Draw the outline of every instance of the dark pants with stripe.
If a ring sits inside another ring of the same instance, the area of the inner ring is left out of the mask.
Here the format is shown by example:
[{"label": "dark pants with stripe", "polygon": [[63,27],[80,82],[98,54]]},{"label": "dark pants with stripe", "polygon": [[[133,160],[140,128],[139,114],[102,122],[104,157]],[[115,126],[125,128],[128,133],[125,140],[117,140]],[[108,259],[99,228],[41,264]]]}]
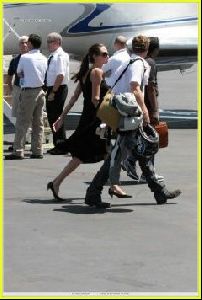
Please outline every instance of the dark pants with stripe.
[{"label": "dark pants with stripe", "polygon": [[[104,162],[100,169],[96,174],[87,190],[85,197],[86,200],[90,199],[94,199],[94,202],[98,196],[99,198],[101,194],[104,186],[106,183],[109,177],[111,159],[111,155],[109,154],[107,158]],[[151,191],[151,192],[158,193],[162,193],[164,194],[167,190],[165,185],[163,182],[159,182],[156,178],[153,164],[151,158],[149,158],[137,156],[136,158],[139,163],[141,170],[147,181],[148,186]]]},{"label": "dark pants with stripe", "polygon": [[[46,104],[47,116],[50,127],[53,133],[53,143],[55,147],[59,142],[60,142],[64,141],[66,137],[65,134],[64,125],[56,132],[53,131],[53,123],[56,121],[63,111],[64,104],[68,94],[68,86],[66,85],[61,85],[58,90],[55,94],[54,99],[55,100],[51,101],[46,100]],[[48,96],[51,92],[53,87],[48,87],[47,92],[47,99],[48,97]]]}]

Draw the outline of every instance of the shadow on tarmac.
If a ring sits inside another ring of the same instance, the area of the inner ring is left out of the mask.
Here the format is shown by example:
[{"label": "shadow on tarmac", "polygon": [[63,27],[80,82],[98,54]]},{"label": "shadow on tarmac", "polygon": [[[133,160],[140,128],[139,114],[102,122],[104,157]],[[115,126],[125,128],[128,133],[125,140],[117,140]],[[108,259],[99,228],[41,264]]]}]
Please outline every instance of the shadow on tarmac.
[{"label": "shadow on tarmac", "polygon": [[95,214],[112,213],[126,213],[133,212],[133,210],[131,209],[114,208],[112,207],[107,209],[101,208],[92,207],[77,205],[73,205],[69,206],[64,206],[60,209],[53,209],[53,211],[57,211],[62,212],[76,214]]},{"label": "shadow on tarmac", "polygon": [[[157,206],[157,204],[155,203],[129,203],[127,204],[114,204],[110,206],[112,207],[107,209],[101,208],[91,207],[79,205],[64,206],[63,205],[61,209],[53,209],[53,211],[69,213],[76,214],[95,214],[114,213],[130,213],[134,211],[135,210],[131,209],[120,208],[118,207],[125,206]],[[177,204],[175,203],[166,203],[169,204]]]},{"label": "shadow on tarmac", "polygon": [[44,200],[42,199],[23,199],[22,202],[24,202],[32,204],[52,204],[59,203],[57,204],[66,203],[72,203],[73,200],[80,200],[82,199],[83,201],[83,198],[67,198],[69,199],[65,199],[61,201],[53,199]]}]

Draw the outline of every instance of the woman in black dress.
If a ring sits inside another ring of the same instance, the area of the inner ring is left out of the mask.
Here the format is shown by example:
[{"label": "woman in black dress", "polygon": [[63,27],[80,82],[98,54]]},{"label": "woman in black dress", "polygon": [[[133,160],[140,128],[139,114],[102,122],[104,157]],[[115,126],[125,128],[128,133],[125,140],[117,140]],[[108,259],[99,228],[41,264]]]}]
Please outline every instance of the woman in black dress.
[{"label": "woman in black dress", "polygon": [[[87,54],[82,61],[79,72],[73,77],[78,84],[74,92],[74,95],[70,98],[69,102],[58,119],[53,125],[53,129],[56,131],[60,128],[63,123],[65,115],[66,115],[74,104],[78,99],[81,92],[83,92],[84,100],[84,104],[82,114],[77,128],[67,141],[66,146],[67,153],[71,153],[72,158],[61,172],[53,181],[48,183],[47,188],[52,190],[54,198],[58,200],[62,200],[58,195],[60,185],[64,179],[82,163],[94,163],[103,160],[107,154],[106,147],[106,140],[102,139],[95,133],[96,129],[100,125],[100,121],[96,116],[96,109],[99,104],[107,92],[108,88],[103,78],[102,66],[108,61],[108,53],[106,47],[102,44],[94,44],[89,50]],[[102,203],[96,203],[96,207],[107,207],[109,203]],[[93,64],[91,68],[89,68],[89,63]]]}]

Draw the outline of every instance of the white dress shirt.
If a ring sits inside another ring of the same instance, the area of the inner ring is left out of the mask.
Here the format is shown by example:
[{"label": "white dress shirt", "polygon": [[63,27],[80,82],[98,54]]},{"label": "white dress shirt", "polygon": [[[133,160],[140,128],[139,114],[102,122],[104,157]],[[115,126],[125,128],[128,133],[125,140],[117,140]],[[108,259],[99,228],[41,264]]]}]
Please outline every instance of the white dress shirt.
[{"label": "white dress shirt", "polygon": [[[130,57],[126,48],[124,48],[117,51],[111,56],[106,64],[104,64],[102,68],[103,70],[106,75],[105,79],[108,86],[112,87],[116,80],[119,76],[121,73],[122,66],[125,66],[128,61],[129,63]],[[107,72],[111,72],[110,73],[109,77],[107,76]]]},{"label": "white dress shirt", "polygon": [[48,57],[53,56],[48,67],[47,74],[47,86],[53,86],[58,75],[62,74],[64,77],[62,82],[61,85],[67,85],[69,78],[69,54],[63,51],[63,50],[60,46],[57,50],[52,53],[50,53],[52,54]]},{"label": "white dress shirt", "polygon": [[[144,95],[144,88],[148,83],[149,74],[150,70],[150,67],[146,61],[146,60],[135,54],[132,54],[131,59],[135,59],[140,58],[129,66],[126,72],[123,76],[117,83],[113,89],[113,92],[116,94],[127,92],[131,92],[131,88],[130,83],[132,82],[136,82],[141,86],[142,84],[142,91]],[[121,72],[122,72],[127,65],[127,63],[124,67],[123,65]]]},{"label": "white dress shirt", "polygon": [[30,87],[32,88],[44,86],[43,85],[47,68],[47,58],[41,53],[39,49],[34,49],[25,54],[21,55],[17,69],[17,74],[22,74],[21,87]]}]

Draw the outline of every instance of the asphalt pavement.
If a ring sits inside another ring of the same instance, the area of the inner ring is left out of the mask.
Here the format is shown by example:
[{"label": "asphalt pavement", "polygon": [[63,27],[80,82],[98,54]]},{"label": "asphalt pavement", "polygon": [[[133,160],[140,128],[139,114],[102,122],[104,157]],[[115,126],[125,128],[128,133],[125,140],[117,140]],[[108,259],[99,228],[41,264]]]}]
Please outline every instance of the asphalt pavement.
[{"label": "asphalt pavement", "polygon": [[[108,194],[108,185],[104,188],[103,201],[111,201],[111,208],[106,210],[87,207],[84,203],[85,190],[102,163],[82,165],[63,182],[59,195],[66,199],[62,202],[54,201],[51,192],[46,190],[47,182],[51,181],[62,169],[71,157],[61,155],[55,156],[45,154],[43,160],[28,159],[29,151],[25,151],[28,158],[21,161],[4,161],[4,267],[4,295],[54,295],[58,296],[79,295],[83,296],[94,295],[106,296],[165,295],[196,295],[197,291],[197,129],[171,129],[169,133],[169,147],[160,150],[156,157],[156,169],[158,173],[165,176],[165,181],[169,190],[179,188],[183,191],[179,198],[171,200],[165,205],[156,205],[153,195],[145,184],[136,184],[122,171],[121,179],[124,189],[134,197],[130,199],[110,198]],[[172,108],[197,109],[196,68],[182,75],[174,71],[165,73],[159,76],[161,101],[161,108]],[[4,154],[13,140],[13,133],[5,133],[4,138]],[[74,111],[81,110],[82,104],[77,102]],[[185,81],[179,85],[184,76]],[[67,136],[72,132],[67,131]],[[71,82],[70,91],[73,87]]]}]

